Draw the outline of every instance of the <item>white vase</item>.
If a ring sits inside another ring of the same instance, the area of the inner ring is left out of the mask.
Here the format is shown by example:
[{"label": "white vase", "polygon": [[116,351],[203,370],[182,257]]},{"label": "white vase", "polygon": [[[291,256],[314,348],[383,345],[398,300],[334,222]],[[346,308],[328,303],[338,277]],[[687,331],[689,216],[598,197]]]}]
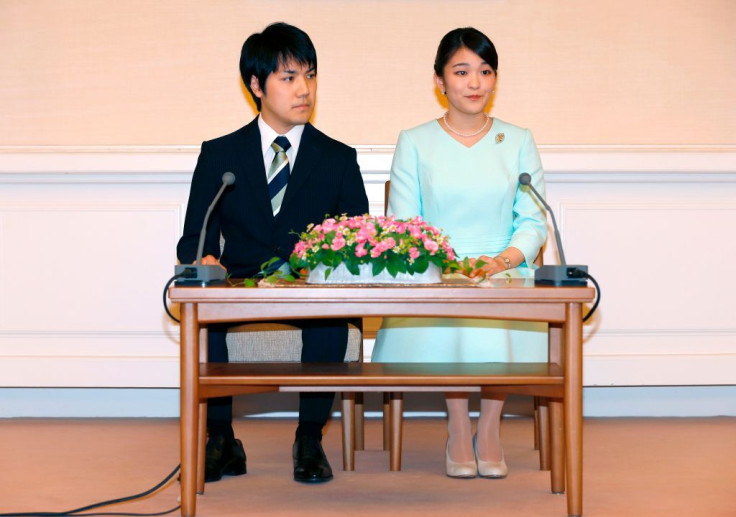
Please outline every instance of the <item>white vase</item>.
[{"label": "white vase", "polygon": [[420,274],[398,273],[395,278],[385,269],[379,274],[374,276],[372,272],[372,264],[363,264],[359,265],[360,275],[354,275],[342,264],[333,269],[326,280],[324,275],[328,267],[320,263],[315,269],[310,270],[306,280],[307,284],[422,284],[441,283],[442,277],[440,268],[436,265],[431,263],[426,271]]}]

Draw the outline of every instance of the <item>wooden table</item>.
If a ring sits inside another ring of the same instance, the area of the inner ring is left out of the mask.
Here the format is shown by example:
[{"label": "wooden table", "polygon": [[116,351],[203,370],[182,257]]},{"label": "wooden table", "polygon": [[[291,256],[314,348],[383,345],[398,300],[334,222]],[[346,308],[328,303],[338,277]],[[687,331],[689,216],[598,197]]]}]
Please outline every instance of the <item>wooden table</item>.
[{"label": "wooden table", "polygon": [[[551,483],[553,493],[563,493],[567,484],[567,503],[569,516],[582,515],[582,304],[592,300],[594,291],[588,287],[534,287],[529,279],[497,280],[489,287],[461,284],[446,284],[418,286],[308,286],[300,284],[266,288],[245,288],[234,285],[206,287],[171,287],[169,294],[171,301],[181,303],[181,408],[180,423],[181,445],[181,516],[195,516],[197,488],[204,489],[203,472],[197,472],[198,454],[203,455],[197,436],[204,436],[206,399],[222,395],[280,389],[322,391],[378,391],[399,392],[424,389],[447,390],[472,387],[493,392],[523,393],[550,397]],[[550,323],[550,346],[549,363],[459,363],[450,364],[394,363],[390,364],[354,363],[335,364],[255,363],[206,364],[206,347],[200,347],[200,333],[207,324],[219,322],[254,321],[306,318],[346,318],[363,316],[464,317],[546,322]]]}]

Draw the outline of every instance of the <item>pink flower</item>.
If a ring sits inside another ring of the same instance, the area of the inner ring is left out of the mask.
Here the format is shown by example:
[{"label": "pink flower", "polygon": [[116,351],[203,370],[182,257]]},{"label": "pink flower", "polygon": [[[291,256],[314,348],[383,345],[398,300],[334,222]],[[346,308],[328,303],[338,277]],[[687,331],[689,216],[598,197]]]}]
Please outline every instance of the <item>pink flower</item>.
[{"label": "pink flower", "polygon": [[356,237],[356,242],[360,242],[359,243],[367,241],[373,234],[375,230],[373,230],[369,227],[363,227],[357,232]]},{"label": "pink flower", "polygon": [[368,250],[365,250],[364,243],[360,242],[356,247],[355,252],[356,257],[362,257],[368,254]]},{"label": "pink flower", "polygon": [[419,250],[415,247],[411,247],[409,251],[409,257],[414,260],[420,256],[420,254]]},{"label": "pink flower", "polygon": [[444,243],[443,241],[442,247],[445,252],[447,256],[448,260],[455,260],[455,256],[454,252],[452,248],[446,240]]},{"label": "pink flower", "polygon": [[378,248],[373,248],[370,253],[370,256],[373,258],[378,258],[381,254],[382,252],[383,251]]},{"label": "pink flower", "polygon": [[429,239],[424,238],[423,243],[424,247],[430,252],[430,255],[434,255],[437,250],[438,250],[439,246],[438,244],[430,239]]},{"label": "pink flower", "polygon": [[333,238],[332,244],[330,247],[333,251],[337,251],[341,249],[345,246],[346,242],[342,234],[337,234],[334,239]]},{"label": "pink flower", "polygon": [[323,231],[328,232],[333,231],[336,227],[336,223],[335,219],[331,218],[328,218],[323,222],[321,226]]},{"label": "pink flower", "polygon": [[303,254],[307,248],[307,242],[303,241],[298,241],[295,246],[293,252],[299,255]]}]

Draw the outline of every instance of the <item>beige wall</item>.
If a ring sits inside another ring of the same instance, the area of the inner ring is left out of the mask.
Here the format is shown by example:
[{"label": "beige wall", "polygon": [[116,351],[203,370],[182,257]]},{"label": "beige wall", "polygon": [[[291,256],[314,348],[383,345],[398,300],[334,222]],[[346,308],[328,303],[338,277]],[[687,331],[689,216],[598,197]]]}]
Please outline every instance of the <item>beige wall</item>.
[{"label": "beige wall", "polygon": [[351,144],[394,144],[398,131],[442,114],[431,80],[432,58],[441,35],[456,26],[473,25],[490,35],[500,53],[500,77],[493,115],[533,129],[540,144],[667,144],[671,145],[736,144],[736,109],[732,106],[736,85],[736,2],[732,0],[588,0],[336,1],[209,1],[1,0],[0,5],[0,146],[35,145],[141,145],[194,144],[234,129],[253,117],[236,69],[243,38],[278,18],[300,26],[313,37],[319,56],[320,99],[314,123],[333,136]]}]

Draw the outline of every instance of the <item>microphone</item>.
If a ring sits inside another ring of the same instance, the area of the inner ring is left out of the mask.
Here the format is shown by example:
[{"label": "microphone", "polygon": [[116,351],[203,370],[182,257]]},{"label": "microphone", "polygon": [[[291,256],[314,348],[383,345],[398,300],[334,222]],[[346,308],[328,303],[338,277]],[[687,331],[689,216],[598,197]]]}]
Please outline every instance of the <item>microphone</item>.
[{"label": "microphone", "polygon": [[234,184],[235,180],[235,175],[231,172],[225,172],[222,177],[222,185],[216,195],[206,212],[199,238],[195,264],[193,265],[175,265],[175,275],[180,277],[174,284],[180,286],[195,285],[202,286],[223,283],[227,273],[225,269],[218,265],[202,265],[202,258],[207,226],[209,218],[216,205],[224,191],[228,186]]},{"label": "microphone", "polygon": [[527,173],[521,173],[519,177],[519,183],[529,187],[535,198],[539,200],[549,213],[552,220],[557,247],[560,259],[561,265],[544,265],[535,270],[535,284],[544,285],[567,286],[584,286],[588,284],[585,275],[587,275],[588,265],[567,265],[555,216],[551,208],[531,183],[531,176]]}]

